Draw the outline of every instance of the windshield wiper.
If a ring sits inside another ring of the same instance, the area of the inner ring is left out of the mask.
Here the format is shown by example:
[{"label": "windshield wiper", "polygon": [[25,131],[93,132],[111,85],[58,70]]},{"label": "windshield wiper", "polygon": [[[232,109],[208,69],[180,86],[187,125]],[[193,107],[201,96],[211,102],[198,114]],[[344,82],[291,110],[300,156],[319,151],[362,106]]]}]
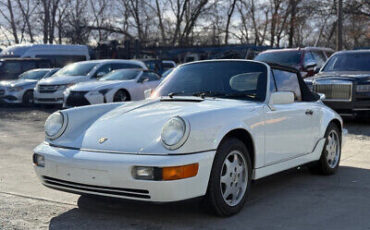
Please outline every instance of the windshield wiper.
[{"label": "windshield wiper", "polygon": [[184,91],[179,91],[181,92],[171,92],[167,95],[171,98],[173,98],[173,96],[184,94]]},{"label": "windshield wiper", "polygon": [[246,98],[244,97],[250,98],[256,100],[254,99],[258,99],[256,95],[254,94],[238,93],[236,94],[225,94],[224,97],[227,98]]},{"label": "windshield wiper", "polygon": [[207,91],[201,91],[203,92],[198,92],[191,94],[194,96],[203,98],[208,97],[215,97],[224,96],[227,94],[219,92]]}]

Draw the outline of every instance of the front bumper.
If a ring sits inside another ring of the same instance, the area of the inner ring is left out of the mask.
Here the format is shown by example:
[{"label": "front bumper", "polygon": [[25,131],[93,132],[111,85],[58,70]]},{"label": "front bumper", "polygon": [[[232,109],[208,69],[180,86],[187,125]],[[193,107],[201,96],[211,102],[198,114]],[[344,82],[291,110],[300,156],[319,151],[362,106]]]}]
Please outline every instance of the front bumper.
[{"label": "front bumper", "polygon": [[369,114],[370,116],[370,98],[368,99],[364,99],[358,100],[357,98],[351,101],[341,101],[327,100],[323,101],[325,104],[331,108],[339,113],[340,115],[345,116],[353,116],[365,114]]},{"label": "front bumper", "polygon": [[64,101],[63,108],[69,108],[79,106],[89,105],[96,104],[106,103],[108,101],[104,98],[106,97],[102,94],[97,94],[91,95],[90,92],[86,91],[84,92],[71,92],[68,94],[64,95]]},{"label": "front bumper", "polygon": [[9,91],[5,89],[0,89],[0,97],[3,102],[10,104],[17,104],[22,103],[23,95],[25,91],[26,90],[16,91]]},{"label": "front bumper", "polygon": [[12,104],[18,104],[22,103],[22,102],[24,91],[19,91],[21,92],[8,92],[3,96],[1,98],[5,103]]},{"label": "front bumper", "polygon": [[37,104],[59,104],[59,105],[63,104],[64,100],[64,96],[63,94],[64,90],[58,90],[52,93],[41,93],[36,90],[34,92],[34,103]]},{"label": "front bumper", "polygon": [[[73,193],[86,194],[91,194],[105,196],[128,199],[158,202],[170,202],[183,200],[197,197],[205,195],[212,166],[215,151],[204,152],[185,155],[150,155],[106,153],[91,151],[84,151],[60,148],[50,146],[45,143],[41,143],[33,152],[44,156],[45,160],[45,167],[34,166],[36,173],[44,185],[48,187]],[[186,164],[199,163],[199,167],[198,174],[194,177],[179,180],[167,181],[160,181],[138,180],[134,179],[132,175],[132,170],[134,166],[149,166],[160,167],[186,165]]]}]

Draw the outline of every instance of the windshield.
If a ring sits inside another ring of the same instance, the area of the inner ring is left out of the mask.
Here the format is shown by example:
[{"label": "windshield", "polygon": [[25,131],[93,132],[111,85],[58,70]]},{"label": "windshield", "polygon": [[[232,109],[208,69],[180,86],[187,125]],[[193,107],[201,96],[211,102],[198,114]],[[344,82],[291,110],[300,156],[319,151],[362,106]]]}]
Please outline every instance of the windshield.
[{"label": "windshield", "polygon": [[341,71],[370,71],[370,62],[369,64],[370,56],[370,52],[360,52],[358,53],[340,53],[335,55],[331,57],[330,58],[327,63],[324,67],[322,71],[322,72]]},{"label": "windshield", "polygon": [[25,79],[34,80],[38,80],[42,78],[43,78],[43,75],[44,77],[47,72],[48,74],[48,70],[31,70],[33,71],[29,71],[22,73],[23,74],[19,75],[19,79]]},{"label": "windshield", "polygon": [[173,70],[173,72],[158,87],[156,91],[153,95],[158,96],[168,96],[172,97],[176,95],[193,96],[203,96],[229,98],[264,101],[265,100],[267,76],[267,70],[266,66],[260,63],[245,61],[209,61],[205,62],[194,63],[181,66]]},{"label": "windshield", "polygon": [[117,80],[132,80],[136,78],[141,71],[139,70],[119,70],[117,71],[113,71],[107,74],[103,77],[98,80],[102,81]]},{"label": "windshield", "polygon": [[70,64],[66,66],[54,74],[53,77],[56,76],[60,76],[64,75],[71,76],[85,76],[99,63],[73,63],[75,64]]},{"label": "windshield", "polygon": [[299,64],[300,63],[301,53],[300,51],[279,51],[275,52],[270,52],[262,53],[256,56],[254,60],[279,64],[282,65],[295,66]]},{"label": "windshield", "polygon": [[162,74],[161,78],[163,79],[167,77],[174,69],[175,68],[172,68],[167,70],[163,73]]}]

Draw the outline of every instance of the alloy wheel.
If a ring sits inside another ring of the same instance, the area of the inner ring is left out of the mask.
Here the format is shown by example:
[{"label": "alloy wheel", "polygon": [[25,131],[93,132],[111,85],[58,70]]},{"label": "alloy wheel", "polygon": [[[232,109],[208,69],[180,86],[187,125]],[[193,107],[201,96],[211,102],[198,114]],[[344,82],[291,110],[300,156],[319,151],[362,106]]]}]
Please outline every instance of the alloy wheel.
[{"label": "alloy wheel", "polygon": [[223,163],[220,180],[220,184],[222,196],[225,202],[230,206],[235,206],[239,204],[243,197],[246,191],[248,182],[248,173],[246,160],[244,156],[241,152],[237,151],[233,151],[228,154]]},{"label": "alloy wheel", "polygon": [[339,137],[338,133],[334,130],[331,130],[329,134],[327,139],[326,150],[327,153],[326,158],[329,167],[334,168],[336,167],[339,161],[340,155],[340,144]]}]

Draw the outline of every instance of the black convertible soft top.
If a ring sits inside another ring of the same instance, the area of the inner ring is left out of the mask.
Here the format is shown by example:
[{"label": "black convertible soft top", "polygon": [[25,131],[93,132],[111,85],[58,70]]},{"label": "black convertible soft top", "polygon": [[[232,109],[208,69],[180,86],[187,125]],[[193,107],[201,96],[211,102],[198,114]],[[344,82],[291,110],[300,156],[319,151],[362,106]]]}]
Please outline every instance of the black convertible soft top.
[{"label": "black convertible soft top", "polygon": [[306,84],[303,79],[300,73],[297,69],[287,66],[281,65],[274,63],[267,63],[272,69],[276,69],[289,72],[293,72],[297,74],[298,80],[300,86],[302,97],[302,101],[316,101],[320,99],[320,96],[316,93],[311,91]]}]

